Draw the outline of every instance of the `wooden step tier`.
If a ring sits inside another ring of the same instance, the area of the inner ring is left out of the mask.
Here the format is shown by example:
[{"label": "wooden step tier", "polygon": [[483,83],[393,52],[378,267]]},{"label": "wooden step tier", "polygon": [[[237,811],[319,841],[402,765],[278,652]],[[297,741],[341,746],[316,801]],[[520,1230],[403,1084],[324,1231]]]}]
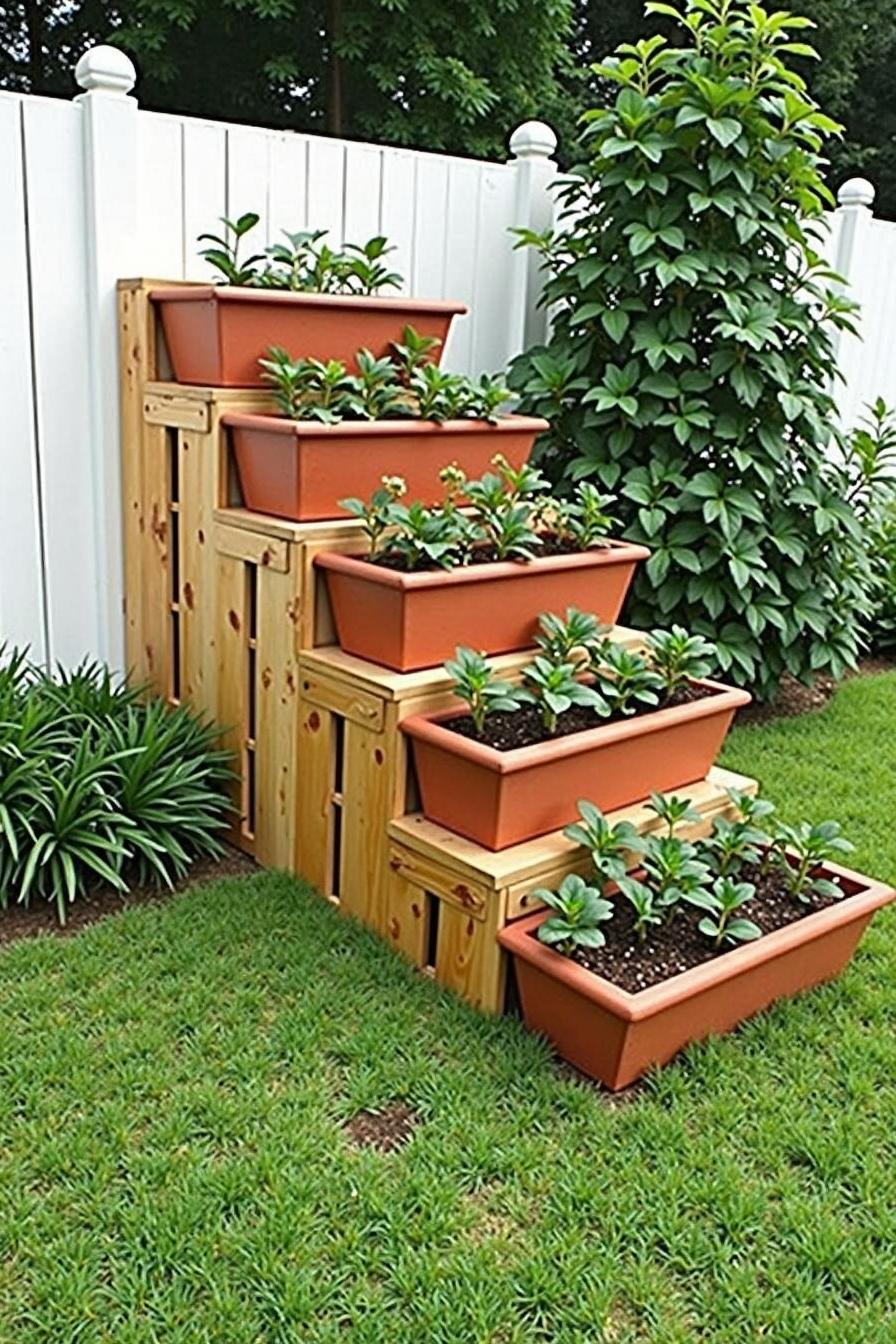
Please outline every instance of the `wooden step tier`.
[{"label": "wooden step tier", "polygon": [[[407,740],[398,728],[399,721],[412,714],[434,711],[456,705],[449,675],[440,667],[400,674],[353,656],[336,647],[304,651],[299,658],[300,723],[296,868],[324,893],[341,904],[343,909],[385,935],[390,923],[387,824],[419,807]],[[499,674],[512,679],[532,657],[532,650],[504,655],[489,660]],[[644,634],[621,626],[614,629],[613,638],[631,649],[642,646]]]},{"label": "wooden step tier", "polygon": [[[395,819],[387,825],[389,882],[381,931],[397,950],[480,1010],[499,1013],[505,1008],[507,960],[496,939],[498,929],[543,905],[531,895],[538,888],[556,888],[568,873],[589,873],[590,855],[558,831],[495,853],[433,823],[418,813]],[[679,836],[692,838],[708,835],[717,816],[737,817],[727,789],[756,794],[758,786],[755,780],[715,767],[703,782],[675,790],[677,795],[689,797],[701,820],[677,827]],[[630,821],[642,835],[652,833],[664,825],[652,810],[640,803],[609,814],[610,822]],[[629,855],[631,868],[637,865],[637,855]]]}]

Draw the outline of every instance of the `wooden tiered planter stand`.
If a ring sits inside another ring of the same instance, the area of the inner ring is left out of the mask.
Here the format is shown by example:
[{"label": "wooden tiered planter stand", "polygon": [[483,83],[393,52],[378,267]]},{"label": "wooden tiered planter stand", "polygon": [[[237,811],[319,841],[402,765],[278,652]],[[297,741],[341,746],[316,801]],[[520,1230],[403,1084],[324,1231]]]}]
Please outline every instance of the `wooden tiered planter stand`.
[{"label": "wooden tiered planter stand", "polygon": [[[555,889],[569,872],[587,875],[591,864],[588,854],[558,831],[496,853],[426,820],[420,813],[397,818],[388,825],[389,917],[384,933],[390,942],[416,965],[431,972],[437,981],[485,1012],[500,1013],[505,1008],[507,958],[495,939],[498,931],[508,923],[541,908],[543,903],[532,897],[532,891],[544,887]],[[705,781],[685,790],[701,820],[677,828],[678,835],[691,839],[709,835],[716,817],[737,817],[727,788],[755,794],[758,786],[754,780],[714,767]],[[656,814],[641,804],[607,814],[610,822],[628,821],[643,835],[663,826]],[[631,868],[638,865],[638,855],[629,855]]]},{"label": "wooden tiered planter stand", "polygon": [[[264,863],[301,873],[345,913],[363,920],[423,970],[482,1010],[500,1013],[505,1005],[506,958],[495,938],[500,927],[536,908],[531,891],[588,868],[586,854],[557,833],[494,853],[422,819],[406,736],[397,727],[406,716],[452,707],[450,679],[441,667],[399,674],[338,649],[323,577],[314,568],[319,551],[362,553],[366,541],[356,520],[298,523],[253,513],[242,507],[222,420],[225,413],[274,409],[266,391],[175,385],[148,292],[160,281],[132,280],[119,282],[127,656],[134,677],[173,703],[187,702],[222,725],[238,771],[232,841]],[[707,833],[715,817],[732,812],[726,785],[755,791],[754,782],[714,769],[706,781],[687,790],[702,816],[689,833]],[[509,653],[493,660],[500,673],[513,678],[532,653]],[[659,821],[641,805],[618,812],[645,832]],[[630,647],[640,646],[641,634],[618,626],[613,637]]]}]

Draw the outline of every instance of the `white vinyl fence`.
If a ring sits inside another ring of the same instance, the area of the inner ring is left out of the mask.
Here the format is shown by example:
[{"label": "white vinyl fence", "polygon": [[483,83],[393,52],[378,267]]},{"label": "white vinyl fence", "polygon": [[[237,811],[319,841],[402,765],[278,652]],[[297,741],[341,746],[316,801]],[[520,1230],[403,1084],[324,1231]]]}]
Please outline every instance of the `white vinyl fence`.
[{"label": "white vinyl fence", "polygon": [[[328,228],[338,243],[384,233],[398,246],[393,258],[411,295],[464,299],[472,311],[456,323],[445,356],[447,366],[469,372],[497,369],[528,343],[544,336],[544,317],[536,307],[540,275],[532,251],[514,251],[511,228],[549,226],[556,137],[543,123],[529,122],[512,134],[507,163],[484,162],[142,111],[131,93],[137,75],[128,58],[111,47],[99,47],[82,57],[75,74],[82,91],[71,101],[0,93],[0,641],[30,645],[34,658],[73,664],[88,654],[121,666],[123,645],[115,282],[119,277],[208,278],[194,241],[222,215],[257,209],[267,242],[283,229]],[[863,306],[864,343],[844,341],[841,354],[848,381],[841,398],[843,422],[852,423],[862,404],[879,394],[895,402],[896,225],[872,218],[873,187],[858,180],[845,186],[833,223],[830,253]]]}]

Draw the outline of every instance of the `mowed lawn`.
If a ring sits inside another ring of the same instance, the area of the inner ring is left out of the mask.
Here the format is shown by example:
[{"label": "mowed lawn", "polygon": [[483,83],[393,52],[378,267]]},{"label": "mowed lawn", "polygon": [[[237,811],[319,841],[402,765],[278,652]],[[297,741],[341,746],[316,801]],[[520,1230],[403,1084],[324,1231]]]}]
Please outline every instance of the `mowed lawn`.
[{"label": "mowed lawn", "polygon": [[[193,890],[161,906],[134,909],[67,939],[23,942],[0,952],[0,1337],[3,1344],[325,1344],[519,1344],[540,1341],[622,1344],[883,1344],[896,1338],[896,913],[883,912],[843,980],[775,1010],[726,1039],[698,1047],[622,1101],[562,1075],[545,1047],[514,1022],[484,1020],[413,973],[377,942],[288,877],[262,874]],[[736,731],[724,763],[757,774],[788,819],[840,817],[857,846],[856,865],[896,881],[896,672],[847,683],[827,710],[809,718]],[[408,1145],[388,1154],[354,1147],[343,1126],[357,1111],[405,1099],[420,1116]]]}]

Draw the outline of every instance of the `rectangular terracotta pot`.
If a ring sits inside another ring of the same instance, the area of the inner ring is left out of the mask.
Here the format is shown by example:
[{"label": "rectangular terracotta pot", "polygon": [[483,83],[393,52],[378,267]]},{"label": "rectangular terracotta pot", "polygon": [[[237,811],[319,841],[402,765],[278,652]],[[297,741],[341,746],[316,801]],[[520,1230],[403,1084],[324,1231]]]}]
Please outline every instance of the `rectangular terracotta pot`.
[{"label": "rectangular terracotta pot", "polygon": [[652,790],[666,792],[704,779],[717,756],[736,710],[752,700],[748,692],[708,681],[695,682],[713,693],[695,702],[659,710],[531,746],[505,752],[462,736],[444,725],[459,713],[456,709],[406,718],[399,726],[411,739],[425,817],[492,850],[499,850],[565,826],[577,819],[577,800],[586,797],[606,812],[644,800]]},{"label": "rectangular terracotta pot", "polygon": [[560,611],[571,605],[595,614],[603,624],[615,624],[638,562],[650,555],[646,547],[614,541],[608,546],[568,555],[484,564],[418,573],[401,573],[360,559],[327,552],[317,556],[315,562],[325,572],[340,645],[347,652],[402,672],[434,666],[452,657],[458,644],[465,644],[489,655],[529,648],[533,644],[540,611]]},{"label": "rectangular terracotta pot", "polygon": [[827,864],[823,875],[840,879],[848,894],[842,901],[633,995],[539,942],[533,933],[550,912],[543,910],[514,922],[498,932],[499,943],[513,956],[524,1019],[529,1028],[546,1036],[565,1060],[614,1091],[626,1087],[652,1067],[667,1062],[688,1043],[724,1033],[775,1002],[835,977],[849,960],[875,911],[896,897],[892,888],[834,864]]},{"label": "rectangular terracotta pot", "polygon": [[339,359],[352,368],[359,348],[369,348],[378,357],[388,353],[392,342],[401,341],[405,326],[412,325],[422,335],[435,337],[443,343],[433,355],[438,363],[453,317],[467,311],[466,305],[456,302],[391,297],[313,294],[207,284],[160,287],[150,291],[150,299],[158,309],[176,382],[221,387],[254,387],[266,385],[258,361],[271,346],[281,346],[294,358]]},{"label": "rectangular terracotta pot", "polygon": [[347,516],[337,501],[347,497],[367,499],[381,486],[383,475],[403,476],[407,484],[407,498],[433,504],[445,496],[439,473],[448,464],[457,463],[472,480],[489,470],[493,456],[500,451],[516,468],[528,459],[536,435],[549,428],[544,420],[510,414],[494,424],[479,420],[450,420],[440,424],[431,421],[399,419],[326,425],[313,421],[297,421],[275,416],[232,413],[221,418],[229,430],[244,500],[248,509],[298,521],[321,520]]}]

